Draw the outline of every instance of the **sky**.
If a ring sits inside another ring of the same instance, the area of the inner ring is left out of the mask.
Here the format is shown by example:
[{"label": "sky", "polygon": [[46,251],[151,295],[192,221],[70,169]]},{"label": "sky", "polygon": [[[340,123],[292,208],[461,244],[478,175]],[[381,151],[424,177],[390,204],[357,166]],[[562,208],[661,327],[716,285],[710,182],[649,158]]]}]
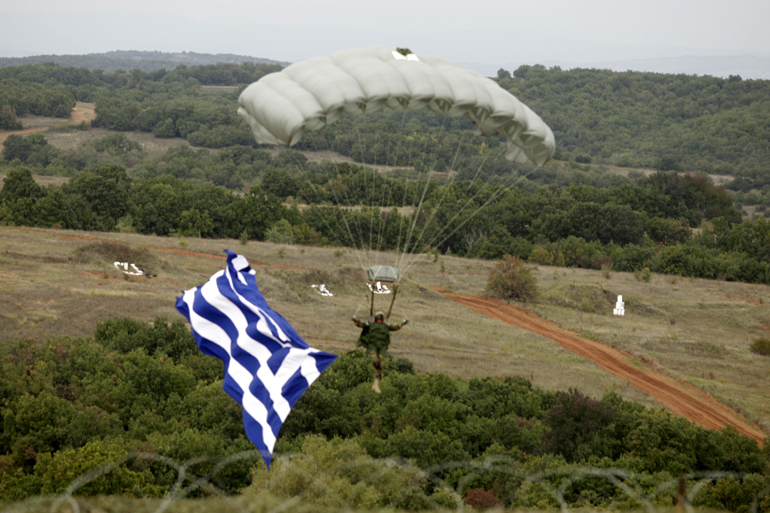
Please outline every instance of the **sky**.
[{"label": "sky", "polygon": [[414,52],[436,55],[491,74],[501,67],[511,70],[522,64],[543,64],[547,66],[629,69],[721,75],[734,73],[746,78],[770,78],[770,0],[399,0],[374,2],[366,0],[189,0],[172,2],[163,0],[0,0],[0,19],[4,20],[0,37],[0,57],[97,53],[115,50],[155,50],[169,52],[230,53],[293,62],[343,49],[381,44],[409,48]]}]

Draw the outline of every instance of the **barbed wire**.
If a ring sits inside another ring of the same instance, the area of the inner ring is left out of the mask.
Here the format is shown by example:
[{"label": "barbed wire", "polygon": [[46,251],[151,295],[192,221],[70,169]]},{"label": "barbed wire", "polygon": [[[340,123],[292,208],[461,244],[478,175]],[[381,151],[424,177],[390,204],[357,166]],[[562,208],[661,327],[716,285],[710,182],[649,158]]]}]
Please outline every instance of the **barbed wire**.
[{"label": "barbed wire", "polygon": [[[366,486],[376,482],[388,472],[411,473],[412,483],[429,482],[446,493],[455,502],[454,511],[463,512],[467,506],[462,498],[474,479],[489,473],[507,474],[520,480],[519,488],[527,499],[532,486],[537,486],[553,498],[562,513],[570,513],[571,509],[565,495],[574,484],[587,479],[604,479],[631,500],[641,505],[649,513],[658,513],[656,502],[663,494],[673,494],[687,513],[692,513],[694,500],[707,484],[723,478],[743,479],[746,474],[717,471],[694,472],[661,480],[654,475],[632,472],[624,469],[571,466],[549,469],[527,474],[522,470],[520,461],[504,456],[492,456],[482,460],[448,462],[420,470],[406,460],[397,458],[372,459],[345,462],[326,471],[328,475],[374,465],[379,467],[358,482],[346,497],[334,490],[321,476],[310,473],[294,460],[301,453],[273,454],[273,467],[280,466],[282,470],[278,476],[268,473],[263,488],[270,489],[270,479],[278,479],[290,471],[300,476],[310,484],[300,493],[285,499],[266,513],[281,513],[299,504],[315,490],[322,492],[335,504],[347,511],[355,510],[354,503]],[[169,457],[149,452],[132,452],[117,460],[86,471],[73,480],[61,494],[40,496],[12,504],[3,509],[3,513],[22,513],[41,510],[44,505],[50,504],[49,513],[60,513],[65,504],[71,508],[72,513],[81,513],[81,498],[76,497],[78,490],[124,465],[137,460],[161,463],[176,471],[176,480],[152,513],[162,513],[176,502],[199,490],[224,498],[236,497],[225,491],[219,476],[223,470],[234,463],[254,459],[256,469],[262,456],[258,450],[236,453],[219,460],[204,456],[197,456],[180,463]],[[433,509],[452,510],[445,504],[439,504],[418,486],[404,491],[382,509],[391,510],[398,508],[410,493],[416,493],[423,502]],[[754,495],[749,513],[757,513],[760,501],[770,492],[769,485]],[[190,472],[190,468],[201,463],[215,463],[205,476],[196,476]],[[442,477],[457,469],[465,472],[453,487]],[[245,513],[253,510],[241,501],[230,500],[232,510]],[[689,490],[685,493],[685,483],[689,483]]]}]

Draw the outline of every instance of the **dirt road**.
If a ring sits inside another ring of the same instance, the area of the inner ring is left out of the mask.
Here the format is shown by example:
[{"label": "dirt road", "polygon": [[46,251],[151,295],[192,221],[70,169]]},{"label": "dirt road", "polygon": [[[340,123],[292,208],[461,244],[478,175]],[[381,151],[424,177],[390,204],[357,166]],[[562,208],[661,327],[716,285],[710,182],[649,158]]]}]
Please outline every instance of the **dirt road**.
[{"label": "dirt road", "polygon": [[[78,102],[73,109],[68,123],[73,124],[78,124],[82,122],[90,123],[96,116],[94,108],[94,104]],[[27,128],[20,130],[4,131],[0,131],[0,150],[2,150],[3,143],[9,135],[26,135],[37,132],[41,132],[49,129],[51,125],[46,125]]]},{"label": "dirt road", "polygon": [[736,412],[719,402],[712,396],[690,385],[659,373],[646,367],[622,352],[600,343],[584,338],[557,324],[542,318],[530,311],[493,298],[457,294],[449,290],[437,287],[433,289],[449,298],[477,312],[552,339],[566,349],[582,357],[592,361],[615,376],[625,381],[664,404],[671,412],[689,419],[711,429],[720,429],[728,425],[734,426],[739,432],[758,441],[761,447],[766,435],[759,428]]}]

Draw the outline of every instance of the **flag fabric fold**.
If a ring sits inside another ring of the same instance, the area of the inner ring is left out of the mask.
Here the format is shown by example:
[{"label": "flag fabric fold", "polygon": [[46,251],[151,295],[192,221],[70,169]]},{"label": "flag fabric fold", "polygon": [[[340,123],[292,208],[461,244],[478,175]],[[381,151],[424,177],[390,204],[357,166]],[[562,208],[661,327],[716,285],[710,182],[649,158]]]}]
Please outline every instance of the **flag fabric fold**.
[{"label": "flag fabric fold", "polygon": [[185,291],[176,301],[176,309],[190,321],[196,344],[203,353],[222,359],[225,366],[223,390],[242,405],[244,425],[247,436],[260,451],[268,468],[279,430],[295,403],[306,390],[337,357],[310,347],[281,315],[271,309],[257,286],[254,273],[245,257],[227,250],[227,268],[214,274],[204,285]]}]

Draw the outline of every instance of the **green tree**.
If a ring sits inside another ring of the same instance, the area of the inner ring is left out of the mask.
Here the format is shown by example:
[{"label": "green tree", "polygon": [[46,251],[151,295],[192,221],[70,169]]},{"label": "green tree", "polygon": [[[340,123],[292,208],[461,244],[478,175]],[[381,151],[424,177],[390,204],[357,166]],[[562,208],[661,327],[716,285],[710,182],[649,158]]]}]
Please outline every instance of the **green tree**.
[{"label": "green tree", "polygon": [[543,447],[546,452],[561,454],[568,462],[578,462],[593,456],[599,458],[612,456],[615,448],[615,437],[614,430],[615,410],[611,404],[594,400],[571,388],[569,392],[556,392],[556,402],[545,417],[544,424],[550,429],[543,434]]},{"label": "green tree", "polygon": [[5,160],[10,161],[17,159],[23,162],[26,162],[32,151],[32,142],[25,138],[19,135],[11,134],[6,139],[4,143],[3,156]]}]

